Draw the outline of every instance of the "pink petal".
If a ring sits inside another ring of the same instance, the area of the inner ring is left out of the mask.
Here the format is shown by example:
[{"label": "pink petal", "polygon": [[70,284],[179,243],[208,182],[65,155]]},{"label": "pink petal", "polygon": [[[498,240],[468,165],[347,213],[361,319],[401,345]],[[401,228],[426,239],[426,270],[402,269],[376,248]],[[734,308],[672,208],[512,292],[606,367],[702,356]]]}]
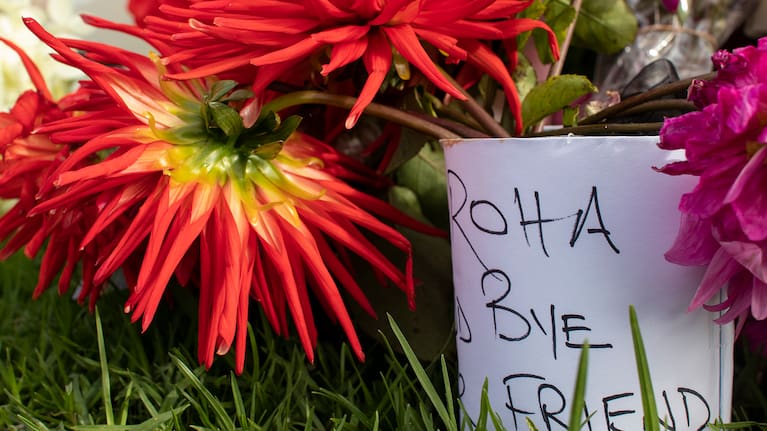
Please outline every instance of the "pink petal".
[{"label": "pink petal", "polygon": [[704,265],[709,263],[720,246],[711,234],[711,222],[707,219],[703,219],[693,214],[682,213],[678,232],[674,243],[664,256],[670,262],[682,265]]},{"label": "pink petal", "polygon": [[757,278],[763,281],[767,282],[767,259],[762,247],[754,243],[737,241],[720,241],[721,247],[725,251],[735,260]]},{"label": "pink petal", "polygon": [[727,253],[723,248],[716,252],[709,265],[700,284],[699,285],[688,308],[689,311],[695,310],[707,302],[724,287],[729,280],[736,274],[742,270],[742,266]]},{"label": "pink petal", "polygon": [[730,203],[733,210],[739,221],[743,231],[752,241],[763,241],[767,236],[767,193],[765,193],[764,186],[767,182],[767,168],[764,163],[767,158],[767,150],[763,146],[749,161],[733,183],[727,195],[724,199],[724,203]]}]

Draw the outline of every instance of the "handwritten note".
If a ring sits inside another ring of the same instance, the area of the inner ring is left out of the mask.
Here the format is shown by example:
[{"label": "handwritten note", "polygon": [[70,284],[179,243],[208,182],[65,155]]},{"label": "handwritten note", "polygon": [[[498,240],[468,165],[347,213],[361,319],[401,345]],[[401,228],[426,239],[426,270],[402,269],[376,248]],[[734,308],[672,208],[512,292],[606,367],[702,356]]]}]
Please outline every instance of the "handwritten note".
[{"label": "handwritten note", "polygon": [[[702,272],[700,268],[684,268],[666,262],[663,255],[675,238],[679,217],[676,207],[682,193],[694,187],[694,179],[661,175],[650,168],[684,156],[656,148],[657,137],[564,137],[556,138],[444,141],[450,202],[460,394],[470,417],[476,421],[482,385],[487,378],[490,400],[509,430],[527,430],[526,419],[530,419],[541,430],[565,430],[574,385],[577,360],[586,340],[591,349],[584,421],[587,416],[586,430],[642,430],[642,420],[656,420],[664,430],[701,430],[718,417],[729,418],[732,371],[732,328],[715,325],[709,312],[686,312]],[[658,409],[658,418],[643,418],[628,317],[628,305],[636,307],[647,350]]]}]

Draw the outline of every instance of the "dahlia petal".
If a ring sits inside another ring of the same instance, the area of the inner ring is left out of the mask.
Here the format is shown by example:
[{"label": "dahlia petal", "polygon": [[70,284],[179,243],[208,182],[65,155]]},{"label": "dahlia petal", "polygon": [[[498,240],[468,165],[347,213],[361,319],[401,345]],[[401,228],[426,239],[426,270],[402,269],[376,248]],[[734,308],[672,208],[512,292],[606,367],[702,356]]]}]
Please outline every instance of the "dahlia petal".
[{"label": "dahlia petal", "polygon": [[[431,25],[429,29],[437,33],[447,34],[454,38],[463,39],[484,39],[495,40],[504,38],[505,34],[491,23],[462,20],[451,22],[441,25]],[[420,33],[419,29],[416,26],[416,32]]]},{"label": "dahlia petal", "polygon": [[761,123],[760,115],[767,108],[761,98],[767,97],[767,86],[763,85],[752,85],[744,88],[726,87],[720,88],[717,95],[718,99],[717,107],[719,108],[722,131],[721,139],[728,141],[731,139],[737,139],[742,134],[753,129]]},{"label": "dahlia petal", "polygon": [[509,18],[513,17],[518,13],[528,8],[535,0],[495,0],[486,7],[472,15],[471,18],[477,20],[493,20],[502,17]]},{"label": "dahlia petal", "polygon": [[[308,285],[304,266],[309,264],[304,259],[300,252],[292,235],[286,235],[286,249],[288,252],[289,260],[294,263],[292,266],[293,276],[296,281],[296,285],[299,287],[298,292],[299,298],[301,302],[301,306],[304,311],[307,324],[309,337],[311,341],[313,351],[317,345],[317,331],[314,319],[314,315],[309,298]],[[334,322],[335,318],[327,305],[327,298],[317,294],[317,299]],[[287,233],[291,232],[291,226],[286,225],[284,231]]]},{"label": "dahlia petal", "polygon": [[416,67],[433,83],[439,88],[454,97],[460,100],[465,100],[466,96],[452,85],[442,74],[442,73],[434,64],[422,46],[414,29],[409,25],[402,25],[381,27],[381,29],[394,47],[398,50],[400,54]]},{"label": "dahlia petal", "polygon": [[[181,120],[169,113],[164,103],[167,99],[158,89],[146,83],[130,76],[116,72],[113,68],[94,62],[75,52],[60,39],[56,38],[41,27],[34,19],[25,18],[24,22],[33,33],[65,59],[67,63],[81,70],[87,74],[119,103],[135,115],[137,119],[144,121],[143,113],[150,112],[158,123],[168,126],[179,125]],[[141,57],[123,50],[92,42],[82,42],[82,46],[86,46],[97,51],[113,51],[136,59]],[[78,42],[72,41],[73,46]]]},{"label": "dahlia petal", "polygon": [[309,224],[328,235],[366,260],[373,266],[381,271],[401,289],[409,294],[409,287],[405,275],[401,272],[371,243],[350,223],[343,220],[336,220],[328,214],[316,213],[317,209],[300,208],[299,212],[301,216]]},{"label": "dahlia petal", "polygon": [[687,114],[676,117],[671,117],[664,119],[664,123],[661,129],[659,137],[660,141],[659,148],[670,150],[685,149],[688,139],[696,134],[700,129],[701,125],[709,123],[711,116],[710,112],[704,111],[694,111]]},{"label": "dahlia petal", "polygon": [[166,256],[160,257],[163,246],[166,242],[166,236],[174,219],[179,216],[179,211],[184,208],[184,203],[195,190],[196,186],[194,183],[182,184],[173,183],[172,179],[166,190],[162,191],[160,199],[158,203],[156,216],[152,225],[151,232],[140,271],[139,276],[138,283],[135,289],[138,293],[145,286],[149,284],[150,277],[153,276],[154,269],[159,262],[163,262],[167,258]]},{"label": "dahlia petal", "polygon": [[59,269],[61,272],[58,283],[58,290],[59,295],[62,295],[68,291],[71,283],[71,279],[80,256],[78,254],[79,250],[76,242],[74,238],[70,237],[67,241],[66,248],[66,260]]},{"label": "dahlia petal", "polygon": [[278,335],[283,335],[282,327],[278,318],[278,314],[275,305],[275,301],[273,301],[269,290],[265,274],[266,265],[261,263],[263,259],[261,250],[264,248],[256,242],[254,250],[254,267],[252,284],[253,288],[253,293],[256,299],[260,304],[264,312],[269,323]]},{"label": "dahlia petal", "polygon": [[[67,253],[66,247],[49,246],[43,255],[37,283],[33,291],[33,298],[38,298],[48,286],[52,283],[54,278],[66,261]],[[62,242],[61,239],[62,234],[57,231],[52,231],[50,238],[51,245]]]},{"label": "dahlia petal", "polygon": [[366,36],[349,42],[341,42],[334,45],[331,52],[329,63],[322,66],[321,73],[323,76],[327,76],[332,72],[362,57],[368,47],[368,42]]},{"label": "dahlia petal", "polygon": [[736,159],[726,159],[708,169],[700,175],[700,180],[692,192],[684,194],[680,200],[679,209],[683,212],[697,215],[701,217],[710,217],[722,208],[724,200],[732,184],[732,180],[737,174],[741,162]]},{"label": "dahlia petal", "polygon": [[560,52],[556,35],[544,22],[538,20],[527,18],[520,18],[510,20],[502,21],[495,23],[496,27],[502,31],[504,38],[512,38],[518,36],[523,33],[536,29],[540,29],[546,32],[551,52],[554,59],[559,59]]},{"label": "dahlia petal", "polygon": [[320,23],[316,18],[302,18],[287,16],[279,21],[271,19],[263,19],[241,18],[221,16],[216,16],[213,21],[213,25],[230,29],[249,30],[253,30],[261,32],[271,32],[285,34],[298,34],[307,32],[317,27]]},{"label": "dahlia petal", "polygon": [[415,29],[418,36],[440,50],[446,53],[451,59],[465,61],[468,55],[466,51],[458,46],[458,40],[454,37],[446,35],[441,32],[424,29]]},{"label": "dahlia petal", "polygon": [[354,18],[354,15],[336,6],[334,2],[330,0],[305,0],[305,6],[310,13],[310,16],[317,16],[321,22],[329,20],[334,21],[345,21]]},{"label": "dahlia petal", "polygon": [[352,276],[324,238],[323,234],[310,226],[307,226],[312,234],[325,264],[330,271],[363,310],[371,316],[377,318],[376,312],[372,306],[364,293]]},{"label": "dahlia petal", "polygon": [[135,205],[139,202],[143,202],[147,197],[151,191],[152,183],[144,181],[137,184],[133,184],[121,189],[114,193],[109,202],[105,203],[102,210],[81,241],[79,248],[83,249],[100,233],[107,227]]},{"label": "dahlia petal", "polygon": [[469,17],[482,21],[489,20],[494,20],[499,18],[512,16],[523,9],[510,14],[503,14],[486,18],[475,18],[474,15],[491,6],[497,0],[464,1],[451,3],[449,7],[445,7],[443,2],[426,0],[421,2],[421,12],[413,23],[425,26],[429,26],[436,23],[441,24],[448,24],[457,20]]},{"label": "dahlia petal", "polygon": [[37,93],[38,93],[48,101],[53,103],[53,98],[38,67],[25,52],[25,51],[8,39],[0,36],[0,41],[7,45],[10,48],[18,55],[22,62],[30,79],[34,86]]},{"label": "dahlia petal", "polygon": [[366,37],[370,31],[370,25],[347,25],[315,33],[311,35],[312,39],[321,44],[335,44],[345,42],[351,42],[357,40],[366,38]]},{"label": "dahlia petal", "polygon": [[730,255],[723,247],[716,252],[707,268],[703,278],[696,291],[688,308],[689,311],[695,310],[710,300],[716,293],[720,291],[733,276],[742,270],[742,266],[734,259]]},{"label": "dahlia petal", "polygon": [[355,125],[365,108],[373,99],[378,92],[391,66],[392,59],[390,48],[382,36],[377,33],[373,33],[368,38],[368,48],[362,58],[368,73],[368,77],[358,96],[357,100],[351,110],[345,125],[348,130]]},{"label": "dahlia petal", "polygon": [[693,214],[681,213],[680,226],[674,243],[664,256],[670,262],[682,265],[705,265],[709,263],[719,247],[719,245],[712,235],[710,220],[702,218]]},{"label": "dahlia petal", "polygon": [[198,360],[208,368],[212,365],[214,358],[216,335],[212,328],[216,326],[214,320],[216,316],[213,312],[214,306],[213,306],[217,274],[217,269],[221,267],[213,262],[216,255],[215,245],[211,243],[212,239],[207,228],[201,233],[199,242],[200,252],[200,297],[198,307]]},{"label": "dahlia petal", "polygon": [[118,174],[128,174],[140,172],[156,172],[162,169],[158,164],[158,157],[166,154],[169,145],[165,143],[157,143],[146,146],[138,146],[131,148],[115,157],[110,157],[99,163],[90,165],[77,170],[64,172],[59,175],[56,184],[60,186],[84,180],[102,177],[114,177]]},{"label": "dahlia petal", "polygon": [[310,363],[314,361],[313,345],[306,316],[302,306],[299,291],[291,267],[291,263],[285,250],[285,243],[282,233],[279,228],[279,222],[270,213],[261,213],[262,219],[254,226],[261,237],[265,238],[264,226],[271,228],[269,235],[274,243],[267,242],[263,243],[266,254],[274,266],[275,271],[271,273],[274,277],[278,277],[283,288],[276,291],[284,294],[301,342]]},{"label": "dahlia petal", "polygon": [[389,25],[401,22],[408,22],[412,21],[418,11],[419,6],[418,2],[414,2],[410,0],[389,0],[384,2],[378,14],[374,19],[370,21],[371,25],[376,26]]},{"label": "dahlia petal", "polygon": [[725,324],[733,321],[738,318],[740,322],[736,326],[736,334],[742,327],[741,323],[749,313],[749,308],[751,304],[751,291],[753,287],[753,278],[747,272],[743,272],[734,276],[729,282],[727,290],[727,300],[728,308],[726,312],[713,321],[720,324]]},{"label": "dahlia petal", "polygon": [[322,44],[311,38],[304,39],[286,48],[270,52],[266,54],[254,56],[250,60],[250,64],[257,66],[262,66],[292,61],[304,58],[322,46]]},{"label": "dahlia petal", "polygon": [[[168,238],[163,247],[163,258],[162,262],[149,262],[155,264],[151,279],[146,278],[142,279],[144,265],[139,276],[139,283],[134,292],[143,292],[142,299],[146,297],[145,302],[140,302],[135,312],[142,315],[142,330],[146,331],[153,318],[160,300],[174,269],[203,229],[211,213],[219,191],[218,187],[197,186],[194,191],[189,218],[180,213],[176,216],[171,227],[168,231]],[[150,245],[154,239],[150,236]],[[180,208],[180,212],[184,212],[184,208]]]},{"label": "dahlia petal", "polygon": [[767,236],[767,196],[764,192],[763,185],[767,183],[767,169],[765,169],[765,159],[767,159],[767,151],[763,146],[748,162],[732,184],[723,202],[730,205],[738,219],[743,231],[751,241],[763,241]]},{"label": "dahlia petal", "polygon": [[750,242],[730,241],[720,241],[721,248],[728,253],[731,258],[735,260],[746,269],[755,277],[763,281],[767,282],[767,258],[761,246]]},{"label": "dahlia petal", "polygon": [[753,284],[751,291],[751,302],[750,307],[753,317],[758,320],[762,320],[767,319],[767,283],[755,278]]},{"label": "dahlia petal", "polygon": [[[352,201],[356,205],[363,209],[380,216],[398,225],[429,235],[447,238],[449,234],[443,230],[419,221],[405,214],[390,204],[386,202],[359,191],[343,183],[331,184],[325,184],[327,187],[339,192]],[[385,227],[388,233],[387,240],[397,243],[408,242],[403,236],[395,231]],[[365,217],[355,218],[361,224],[370,219]],[[375,231],[375,227],[369,224],[368,228]],[[351,212],[350,215],[353,216],[355,212]]]},{"label": "dahlia petal", "polygon": [[[217,345],[217,354],[224,354],[232,346],[237,328],[237,314],[239,307],[238,302],[241,296],[241,290],[248,290],[249,284],[244,284],[242,275],[245,271],[242,259],[245,244],[241,241],[237,226],[225,200],[219,199],[211,219],[214,223],[208,225],[213,227],[213,236],[217,238],[213,251],[219,255],[216,264],[223,273],[219,275],[217,285],[219,286],[218,295],[221,301],[220,316],[216,329],[218,334]],[[214,304],[214,310],[219,308]]]},{"label": "dahlia petal", "polygon": [[485,72],[502,85],[511,111],[515,119],[515,134],[521,134],[524,128],[521,111],[521,102],[515,85],[507,68],[499,58],[484,44],[473,40],[462,40],[459,45],[469,53],[468,61]]},{"label": "dahlia petal", "polygon": [[286,230],[293,233],[286,237],[295,242],[295,249],[302,257],[307,267],[312,274],[321,292],[320,297],[326,302],[332,311],[331,315],[335,316],[346,334],[352,349],[360,360],[364,360],[364,354],[348,313],[336,285],[327,269],[311,235],[305,228],[294,226],[286,226]]}]

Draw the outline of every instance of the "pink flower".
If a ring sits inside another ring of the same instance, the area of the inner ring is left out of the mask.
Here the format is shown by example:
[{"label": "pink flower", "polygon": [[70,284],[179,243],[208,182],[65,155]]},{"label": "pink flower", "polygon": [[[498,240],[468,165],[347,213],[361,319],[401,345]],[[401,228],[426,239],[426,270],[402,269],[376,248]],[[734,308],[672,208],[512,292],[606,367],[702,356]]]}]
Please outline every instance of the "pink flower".
[{"label": "pink flower", "polygon": [[[679,208],[682,213],[681,227],[675,242],[666,255],[668,260],[685,265],[709,265],[690,305],[691,310],[702,306],[713,311],[727,311],[718,321],[729,322],[740,316],[741,325],[749,312],[758,320],[767,318],[767,190],[764,186],[767,182],[767,49],[767,39],[761,39],[757,47],[745,47],[731,52],[720,52],[711,57],[718,72],[717,77],[711,81],[694,83],[689,96],[702,110],[666,120],[660,135],[661,147],[667,149],[685,149],[686,160],[664,166],[660,171],[673,175],[685,174],[699,176],[696,188],[682,197]],[[726,297],[720,301],[719,294],[726,284]]]},{"label": "pink flower", "polygon": [[676,12],[677,9],[679,5],[679,0],[662,0],[662,2],[665,8],[671,12]]}]

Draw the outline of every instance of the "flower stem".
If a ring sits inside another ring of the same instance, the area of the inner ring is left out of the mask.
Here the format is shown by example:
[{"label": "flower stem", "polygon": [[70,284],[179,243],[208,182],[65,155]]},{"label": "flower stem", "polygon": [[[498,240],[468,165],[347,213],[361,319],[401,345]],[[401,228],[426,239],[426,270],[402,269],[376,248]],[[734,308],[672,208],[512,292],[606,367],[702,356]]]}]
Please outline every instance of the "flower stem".
[{"label": "flower stem", "polygon": [[[404,111],[387,106],[374,103],[370,103],[365,109],[365,113],[385,120],[393,122],[439,139],[453,139],[462,137],[448,129],[434,123],[412,115]],[[298,91],[286,94],[271,101],[264,105],[263,109],[271,110],[277,112],[293,106],[308,104],[318,104],[350,109],[358,100],[354,97],[315,91]]]},{"label": "flower stem", "polygon": [[656,100],[648,101],[627,109],[615,115],[615,117],[624,117],[656,111],[677,111],[690,112],[698,109],[693,103],[683,99],[662,99]]},{"label": "flower stem", "polygon": [[707,80],[716,77],[716,72],[710,73],[687,79],[676,81],[668,84],[662,85],[645,92],[630,97],[616,104],[606,108],[580,121],[579,124],[583,125],[587,125],[599,123],[608,118],[616,115],[628,109],[649,101],[657,99],[687,89],[691,85],[694,80]]},{"label": "flower stem", "polygon": [[459,102],[463,107],[485,130],[487,132],[494,137],[500,137],[504,138],[511,137],[508,131],[503,128],[460,84],[455,81],[456,80],[442,69],[443,74],[448,81],[466,97],[466,100]]},{"label": "flower stem", "polygon": [[570,134],[579,135],[599,135],[622,134],[630,133],[647,134],[658,133],[663,124],[662,122],[656,122],[654,123],[637,123],[615,124],[609,124],[605,123],[576,126],[538,132],[527,135],[529,137],[561,136]]}]

